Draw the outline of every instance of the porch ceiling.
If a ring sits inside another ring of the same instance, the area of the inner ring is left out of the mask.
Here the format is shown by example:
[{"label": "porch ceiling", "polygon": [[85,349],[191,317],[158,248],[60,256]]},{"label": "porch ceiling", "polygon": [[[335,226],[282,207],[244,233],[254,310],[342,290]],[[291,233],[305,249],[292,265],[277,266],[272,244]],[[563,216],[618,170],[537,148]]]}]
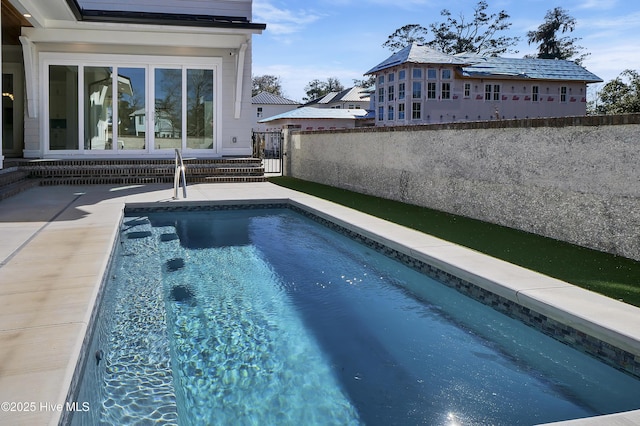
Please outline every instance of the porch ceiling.
[{"label": "porch ceiling", "polygon": [[18,37],[19,37],[21,32],[21,27],[28,27],[32,26],[30,22],[7,0],[1,0],[2,44],[7,45],[20,45]]}]

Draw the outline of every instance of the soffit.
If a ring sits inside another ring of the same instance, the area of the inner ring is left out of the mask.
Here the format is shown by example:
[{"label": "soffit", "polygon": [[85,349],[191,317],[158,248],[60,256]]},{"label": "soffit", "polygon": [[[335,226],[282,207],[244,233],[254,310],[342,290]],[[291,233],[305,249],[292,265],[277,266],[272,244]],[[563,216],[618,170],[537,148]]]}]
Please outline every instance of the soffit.
[{"label": "soffit", "polygon": [[21,33],[21,29],[23,26],[30,27],[31,23],[7,0],[2,0],[1,5],[2,11],[1,15],[2,29],[2,45],[19,45],[19,37]]}]

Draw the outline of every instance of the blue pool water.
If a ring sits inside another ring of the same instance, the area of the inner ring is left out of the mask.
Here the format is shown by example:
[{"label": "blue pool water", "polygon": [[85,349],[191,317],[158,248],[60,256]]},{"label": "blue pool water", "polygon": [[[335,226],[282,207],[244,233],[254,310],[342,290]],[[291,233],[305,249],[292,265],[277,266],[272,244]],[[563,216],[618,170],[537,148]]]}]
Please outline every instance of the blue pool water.
[{"label": "blue pool water", "polygon": [[640,408],[640,382],[595,360],[370,249],[287,209],[165,213],[124,218],[120,243],[115,252],[77,400],[91,402],[91,412],[73,415],[73,424],[129,424],[151,422],[186,425],[348,425],[352,424],[501,425],[529,425]]}]

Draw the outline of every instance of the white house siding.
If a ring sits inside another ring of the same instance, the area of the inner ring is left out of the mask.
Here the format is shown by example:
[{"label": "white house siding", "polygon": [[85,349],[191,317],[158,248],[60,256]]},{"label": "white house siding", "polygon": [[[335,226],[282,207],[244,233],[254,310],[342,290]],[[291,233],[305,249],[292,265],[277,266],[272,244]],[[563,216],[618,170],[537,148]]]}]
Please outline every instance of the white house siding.
[{"label": "white house siding", "polygon": [[241,117],[234,119],[234,112],[237,60],[238,58],[236,54],[232,56],[228,54],[223,59],[223,72],[222,81],[223,99],[221,104],[223,125],[222,130],[222,143],[223,155],[250,155],[252,151],[251,130],[253,120],[251,104],[251,92],[252,88],[251,73],[251,67],[252,53],[250,42],[246,51],[244,65],[244,76],[243,80]]},{"label": "white house siding", "polygon": [[356,119],[339,119],[335,118],[333,119],[280,119],[271,121],[267,123],[269,129],[275,131],[281,130],[286,127],[297,126],[296,128],[303,131],[308,130],[323,130],[344,129],[355,128]]},{"label": "white house siding", "polygon": [[[274,123],[258,123],[257,120],[278,115],[296,108],[300,105],[295,104],[287,105],[253,104],[253,111],[254,115],[253,122],[253,130],[258,132],[273,131],[279,131],[282,129],[282,125],[274,125]],[[261,117],[258,117],[258,107],[262,107],[262,113]]]},{"label": "white house siding", "polygon": [[[497,79],[482,79],[460,78],[452,67],[450,80],[440,78],[443,67],[426,67],[405,67],[406,75],[404,81],[398,78],[400,68],[386,70],[384,79],[384,84],[378,81],[373,99],[377,126],[419,124],[464,121],[472,121],[504,119],[550,117],[584,115],[586,111],[586,86],[583,82],[536,80]],[[428,83],[436,83],[436,99],[427,99]],[[442,99],[442,83],[451,83],[450,99]],[[413,82],[421,83],[421,98],[412,98]],[[413,119],[413,102],[421,103],[420,119]],[[405,83],[405,101],[398,100],[400,83]],[[435,69],[438,78],[430,81],[427,77],[427,68]],[[492,85],[491,100],[485,100],[485,85]],[[400,120],[398,104],[405,103],[405,118]],[[422,78],[413,79],[413,69],[421,69]],[[499,99],[495,101],[493,89],[497,84],[500,88]],[[538,101],[533,100],[533,85],[538,87]],[[470,95],[465,97],[465,82],[470,84]],[[566,88],[565,99],[561,100],[561,87]],[[389,119],[389,107],[394,107],[393,119]],[[389,100],[389,89],[393,87],[393,100]],[[388,82],[389,74],[394,74],[394,81]],[[380,103],[381,89],[384,100]],[[379,106],[383,107],[381,118]]]},{"label": "white house siding", "polygon": [[[208,58],[217,58],[222,64],[220,70],[222,82],[216,89],[221,97],[217,105],[221,113],[221,132],[217,137],[218,155],[247,155],[251,153],[251,42],[252,30],[204,30],[181,27],[161,27],[145,25],[132,25],[85,23],[67,23],[65,28],[23,28],[23,36],[33,44],[32,54],[36,74],[31,85],[32,100],[39,117],[25,116],[25,157],[35,158],[43,156],[46,136],[41,127],[47,125],[42,119],[43,112],[42,97],[47,96],[42,89],[42,81],[47,75],[40,75],[39,56],[44,53],[59,53],[63,59],[65,54],[109,55],[156,56],[155,63],[162,64],[162,57],[201,57],[206,62]],[[237,66],[240,49],[243,43],[247,44],[244,58],[241,109],[237,119],[235,113]],[[250,10],[250,2],[236,2],[240,4],[248,4]]]}]

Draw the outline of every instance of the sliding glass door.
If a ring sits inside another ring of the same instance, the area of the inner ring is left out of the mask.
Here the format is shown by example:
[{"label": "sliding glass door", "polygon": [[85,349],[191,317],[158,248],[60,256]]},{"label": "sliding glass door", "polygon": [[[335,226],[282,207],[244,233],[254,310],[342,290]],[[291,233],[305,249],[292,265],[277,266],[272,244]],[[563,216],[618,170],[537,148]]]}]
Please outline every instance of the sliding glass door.
[{"label": "sliding glass door", "polygon": [[[43,113],[48,123],[47,130],[48,141],[45,151],[77,151],[108,154],[129,153],[135,155],[149,153],[167,153],[177,148],[195,153],[217,153],[216,136],[221,131],[217,127],[218,101],[215,88],[219,86],[217,71],[220,61],[211,60],[212,65],[204,67],[193,64],[197,58],[161,58],[153,57],[127,58],[126,65],[121,65],[118,60],[101,61],[106,57],[99,55],[86,55],[95,61],[79,62],[84,57],[78,56],[78,63],[67,59],[58,63],[53,59],[43,61],[48,75],[47,103],[48,109]],[[154,65],[152,59],[162,60],[165,65]]]},{"label": "sliding glass door", "polygon": [[186,128],[187,132],[187,136],[186,147],[193,149],[213,149],[214,114],[213,97],[213,71],[205,69],[187,69],[187,124]]},{"label": "sliding glass door", "polygon": [[78,137],[79,133],[78,106],[78,66],[52,65],[49,69],[49,149],[53,151],[66,150],[75,150],[79,149]]},{"label": "sliding glass door", "polygon": [[155,79],[154,88],[154,99],[155,103],[154,112],[154,138],[156,150],[182,148],[183,122],[182,118],[183,114],[183,107],[182,69],[156,68],[154,74]]},{"label": "sliding glass door", "polygon": [[159,150],[166,149],[215,150],[214,139],[214,73],[212,69],[183,68],[178,69],[170,68],[156,68],[154,72],[155,81],[154,86],[155,99],[154,118],[154,131],[155,149]]},{"label": "sliding glass door", "polygon": [[117,130],[116,134],[117,141],[116,148],[120,150],[146,150],[148,139],[146,96],[146,68],[123,67],[118,69],[118,86],[117,95],[118,99],[117,118]]}]

